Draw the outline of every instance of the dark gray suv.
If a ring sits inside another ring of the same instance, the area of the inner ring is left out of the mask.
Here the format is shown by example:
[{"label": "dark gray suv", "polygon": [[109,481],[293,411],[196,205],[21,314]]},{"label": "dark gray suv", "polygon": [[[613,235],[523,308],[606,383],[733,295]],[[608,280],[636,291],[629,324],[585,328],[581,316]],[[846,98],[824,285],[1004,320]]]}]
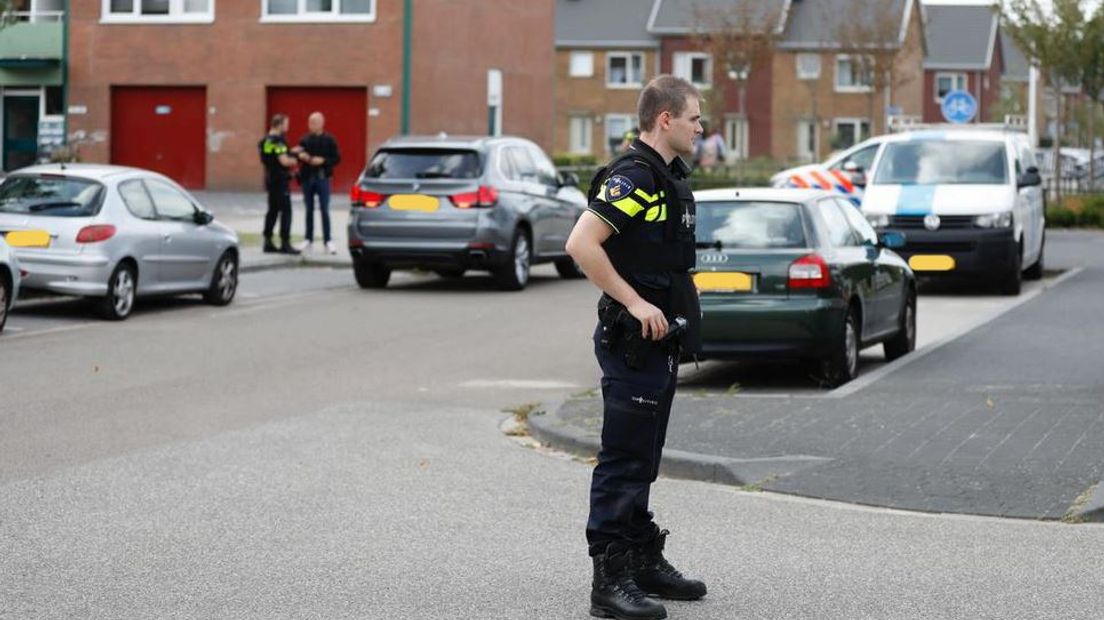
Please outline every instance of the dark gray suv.
[{"label": "dark gray suv", "polygon": [[578,180],[572,175],[559,175],[548,157],[531,141],[514,137],[458,137],[441,135],[421,137],[408,136],[389,140],[376,152],[351,192],[352,207],[348,235],[357,283],[364,288],[385,288],[393,269],[429,269],[445,277],[460,277],[468,270],[489,270],[503,290],[520,290],[527,284],[531,265],[553,261],[561,276],[574,279],[582,275],[564,249],[567,237],[586,206],[586,198],[575,186]]}]

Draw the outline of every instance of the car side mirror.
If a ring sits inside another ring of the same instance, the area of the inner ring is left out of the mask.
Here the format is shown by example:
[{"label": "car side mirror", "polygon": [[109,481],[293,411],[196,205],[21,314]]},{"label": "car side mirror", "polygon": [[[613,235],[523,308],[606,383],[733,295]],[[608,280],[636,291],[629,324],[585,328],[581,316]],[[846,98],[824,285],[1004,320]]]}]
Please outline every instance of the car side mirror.
[{"label": "car side mirror", "polygon": [[576,173],[572,172],[561,172],[559,175],[559,186],[562,187],[568,186],[577,187],[579,183],[579,179]]},{"label": "car side mirror", "polygon": [[1017,179],[1017,187],[1018,189],[1026,187],[1038,186],[1042,184],[1042,179],[1037,167],[1032,166],[1027,168],[1027,170]]},{"label": "car side mirror", "polygon": [[853,185],[865,188],[866,184],[866,179],[865,172],[862,166],[853,161],[849,161],[843,165],[843,170],[849,177]]},{"label": "car side mirror", "polygon": [[201,226],[210,224],[214,219],[214,215],[211,213],[202,209],[197,208],[194,215],[194,221],[196,224]]},{"label": "car side mirror", "polygon": [[879,248],[892,249],[898,249],[903,248],[906,244],[906,237],[903,233],[892,231],[879,233],[878,244]]}]

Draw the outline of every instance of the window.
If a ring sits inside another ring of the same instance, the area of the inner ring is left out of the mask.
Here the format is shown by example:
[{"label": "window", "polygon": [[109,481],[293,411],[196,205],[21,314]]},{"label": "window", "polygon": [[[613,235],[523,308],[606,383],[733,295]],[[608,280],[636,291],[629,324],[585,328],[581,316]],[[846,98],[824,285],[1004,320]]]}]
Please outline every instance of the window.
[{"label": "window", "polygon": [[838,207],[843,213],[854,231],[858,234],[860,242],[864,244],[876,245],[878,241],[877,234],[866,219],[861,213],[861,209],[846,199],[839,197],[835,197],[834,199]]},{"label": "window", "polygon": [[835,247],[846,247],[858,245],[857,238],[847,219],[834,198],[827,198],[817,202],[818,210],[822,217],[825,228],[826,237],[829,244]]},{"label": "window", "polygon": [[592,120],[590,116],[571,116],[569,123],[569,151],[574,154],[592,154]]},{"label": "window", "polygon": [[508,176],[513,180],[527,182],[538,182],[538,173],[536,167],[529,154],[524,148],[517,146],[509,147],[504,150],[505,158],[505,162],[509,168],[509,172]]},{"label": "window", "polygon": [[935,77],[935,99],[936,103],[941,103],[944,96],[949,92],[956,90],[966,90],[967,86],[967,74],[963,73],[937,73]]},{"label": "window", "polygon": [[119,193],[122,197],[127,208],[133,216],[143,219],[156,219],[156,214],[153,202],[140,181],[136,180],[132,180],[121,184],[118,189]]},{"label": "window", "polygon": [[165,23],[213,23],[215,0],[102,0],[102,23],[160,22]]},{"label": "window", "polygon": [[586,52],[574,51],[570,53],[570,58],[569,77],[589,78],[594,76],[594,56],[593,52]]},{"label": "window", "polygon": [[853,152],[839,160],[834,164],[829,169],[842,171],[846,164],[853,162],[859,166],[863,171],[869,171],[879,148],[880,144],[874,144]]},{"label": "window", "polygon": [[709,54],[694,52],[674,52],[673,59],[674,75],[685,79],[698,87],[709,87],[712,82],[713,71],[711,58]]},{"label": "window", "polygon": [[725,249],[760,249],[807,248],[800,205],[794,203],[778,202],[705,202],[698,204],[696,215],[696,241],[704,243],[720,242]]},{"label": "window", "polygon": [[748,156],[748,128],[747,119],[742,117],[729,117],[725,119],[725,130],[724,130],[726,149],[732,159],[746,159]]},{"label": "window", "polygon": [[876,171],[875,184],[913,185],[958,184],[1001,185],[1007,182],[1007,166],[1005,143],[996,141],[938,140],[924,140],[913,142],[900,142],[888,143]]},{"label": "window", "polygon": [[870,129],[869,121],[861,119],[836,119],[835,123],[836,133],[836,142],[833,146],[838,149],[846,149],[869,137]]},{"label": "window", "polygon": [[605,122],[605,129],[607,152],[612,153],[618,152],[626,134],[634,127],[634,118],[629,115],[615,114],[613,115],[607,115]]},{"label": "window", "polygon": [[37,216],[60,217],[91,217],[99,213],[102,203],[103,186],[97,182],[70,178],[11,175],[6,178],[0,186],[0,213],[19,214],[33,214]]},{"label": "window", "polygon": [[811,162],[816,160],[818,151],[817,146],[817,125],[815,120],[804,119],[797,122],[797,155],[800,160],[807,162]]},{"label": "window", "polygon": [[800,80],[814,80],[819,79],[821,71],[821,55],[813,53],[800,53],[796,55],[795,63],[796,61],[797,78]]},{"label": "window", "polygon": [[262,0],[262,22],[342,22],[346,21],[367,22],[376,21],[376,0]]},{"label": "window", "polygon": [[839,55],[836,60],[836,75],[835,90],[843,92],[864,92],[869,91],[873,82],[869,59],[865,63],[863,57],[855,56]]},{"label": "window", "polygon": [[382,149],[373,157],[366,170],[365,177],[376,179],[429,179],[436,178],[473,179],[482,175],[482,163],[479,155],[476,151],[465,149],[431,148]]},{"label": "window", "polygon": [[608,53],[607,58],[607,71],[606,82],[608,87],[615,88],[637,88],[643,86],[643,72],[644,56],[640,53]]},{"label": "window", "polygon": [[192,202],[178,190],[165,182],[157,179],[146,179],[145,184],[153,200],[159,219],[186,221],[194,221],[196,209]]},{"label": "window", "polygon": [[532,162],[536,172],[537,181],[552,186],[558,186],[558,174],[556,168],[543,152],[539,149],[535,147],[528,147],[526,150]]}]

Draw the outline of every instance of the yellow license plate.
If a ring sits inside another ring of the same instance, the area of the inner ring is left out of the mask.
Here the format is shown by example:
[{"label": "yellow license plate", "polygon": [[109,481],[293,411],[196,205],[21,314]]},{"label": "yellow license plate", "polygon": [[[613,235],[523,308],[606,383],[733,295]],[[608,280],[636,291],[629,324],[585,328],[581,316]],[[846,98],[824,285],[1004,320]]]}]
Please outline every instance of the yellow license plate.
[{"label": "yellow license plate", "polygon": [[956,264],[954,258],[946,255],[915,255],[909,258],[909,266],[915,271],[950,271],[955,269]]},{"label": "yellow license plate", "polygon": [[37,230],[29,230],[27,231],[13,231],[6,234],[5,239],[8,244],[13,247],[19,247],[42,248],[49,247],[50,243],[50,235],[47,231]]},{"label": "yellow license plate", "polygon": [[398,194],[390,197],[387,205],[393,210],[427,212],[433,212],[438,210],[440,206],[440,202],[438,198],[430,196],[422,195]]},{"label": "yellow license plate", "polygon": [[699,291],[706,292],[744,292],[753,290],[753,275],[741,272],[702,272],[694,275],[694,282]]}]

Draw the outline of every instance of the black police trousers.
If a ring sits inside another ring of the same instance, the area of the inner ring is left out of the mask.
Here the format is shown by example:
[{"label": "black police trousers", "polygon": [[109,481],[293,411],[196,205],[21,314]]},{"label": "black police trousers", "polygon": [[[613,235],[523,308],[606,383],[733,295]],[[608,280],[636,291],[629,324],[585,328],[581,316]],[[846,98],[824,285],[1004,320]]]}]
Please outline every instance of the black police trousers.
[{"label": "black police trousers", "polygon": [[265,217],[263,235],[265,243],[270,242],[273,234],[277,218],[280,220],[280,235],[283,246],[290,244],[292,211],[290,189],[268,189],[267,194],[267,203],[268,207]]},{"label": "black police trousers", "polygon": [[659,531],[649,510],[650,485],[657,479],[677,379],[678,353],[669,347],[651,346],[640,369],[629,368],[626,363],[623,340],[615,341],[607,350],[600,345],[602,327],[600,323],[594,335],[596,356],[603,373],[601,383],[604,405],[601,447],[593,474],[590,498],[590,512],[586,533],[591,557],[603,553],[611,542],[617,541],[636,546],[650,542]]}]

